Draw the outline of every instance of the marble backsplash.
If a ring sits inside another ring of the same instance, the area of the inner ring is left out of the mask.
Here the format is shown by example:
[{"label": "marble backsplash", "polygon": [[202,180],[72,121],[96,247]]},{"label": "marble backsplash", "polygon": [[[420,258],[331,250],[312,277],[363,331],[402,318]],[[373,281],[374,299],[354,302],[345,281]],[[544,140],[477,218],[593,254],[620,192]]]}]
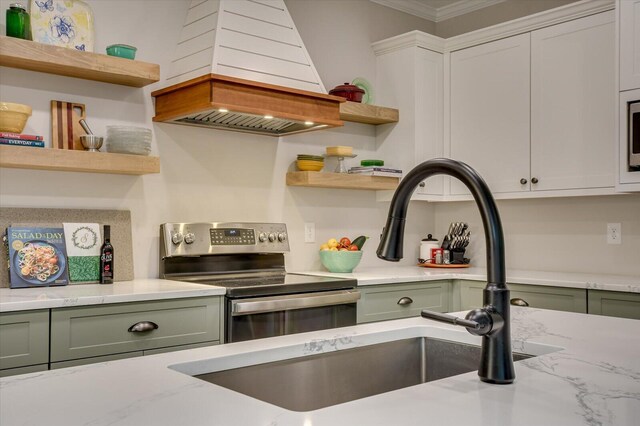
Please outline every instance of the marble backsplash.
[{"label": "marble backsplash", "polygon": [[[0,231],[3,235],[8,226],[16,226],[61,227],[63,222],[82,223],[96,223],[111,226],[111,242],[114,247],[115,256],[114,263],[115,281],[126,281],[134,279],[133,251],[132,247],[131,214],[129,210],[111,210],[32,208],[0,208]],[[0,288],[9,286],[8,261],[8,249],[2,244],[0,260],[0,273]]]}]

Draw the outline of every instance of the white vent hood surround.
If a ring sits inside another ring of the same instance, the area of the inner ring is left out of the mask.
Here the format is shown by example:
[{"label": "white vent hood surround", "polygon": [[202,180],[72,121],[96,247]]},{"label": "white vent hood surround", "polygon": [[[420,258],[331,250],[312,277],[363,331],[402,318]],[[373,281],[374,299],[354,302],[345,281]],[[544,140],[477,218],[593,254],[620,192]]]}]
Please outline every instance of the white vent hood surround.
[{"label": "white vent hood surround", "polygon": [[155,121],[210,127],[278,136],[344,125],[340,119],[339,106],[343,98],[328,95],[308,54],[283,0],[192,0],[166,81],[168,87],[153,92],[156,109]]}]

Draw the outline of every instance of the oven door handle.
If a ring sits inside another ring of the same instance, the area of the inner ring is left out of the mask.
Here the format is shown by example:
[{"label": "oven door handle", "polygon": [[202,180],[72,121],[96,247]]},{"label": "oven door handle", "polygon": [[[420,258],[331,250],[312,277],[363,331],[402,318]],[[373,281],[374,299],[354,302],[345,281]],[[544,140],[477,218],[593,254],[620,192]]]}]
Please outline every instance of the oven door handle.
[{"label": "oven door handle", "polygon": [[341,290],[337,291],[297,294],[292,295],[236,300],[232,300],[231,312],[232,316],[238,316],[290,310],[355,303],[360,297],[360,292],[355,290]]}]

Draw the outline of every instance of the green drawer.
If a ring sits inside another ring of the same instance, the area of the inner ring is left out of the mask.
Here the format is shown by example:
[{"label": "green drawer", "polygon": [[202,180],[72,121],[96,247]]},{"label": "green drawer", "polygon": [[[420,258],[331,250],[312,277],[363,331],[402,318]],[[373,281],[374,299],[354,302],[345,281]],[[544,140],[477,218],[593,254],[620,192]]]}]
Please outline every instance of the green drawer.
[{"label": "green drawer", "polygon": [[[172,300],[56,309],[51,310],[51,363],[56,362],[122,353],[149,350],[159,348],[220,340],[220,320],[222,299],[218,297],[204,297]],[[150,331],[138,332],[128,332],[129,328],[135,324],[146,321],[157,324],[158,328]]]},{"label": "green drawer", "polygon": [[0,369],[16,368],[39,364],[48,363],[49,343],[49,310],[39,310],[38,311],[10,312],[0,314]]},{"label": "green drawer", "polygon": [[[581,289],[521,284],[513,284],[509,283],[510,297],[522,299],[528,303],[530,307],[571,312],[587,313],[587,306],[586,289]],[[459,287],[460,299],[460,310],[467,310],[482,307],[482,296],[486,283],[478,281],[458,280],[455,285]]]},{"label": "green drawer", "polygon": [[593,314],[602,315],[634,319],[640,319],[640,294],[634,293],[606,291],[594,290],[588,290],[588,313]]},{"label": "green drawer", "polygon": [[[362,286],[357,288],[361,293],[361,298],[357,304],[357,322],[361,323],[419,316],[422,309],[427,309],[442,312],[448,311],[450,307],[450,281],[432,281],[416,283],[391,284],[376,286]],[[410,302],[405,304],[402,302]]]}]

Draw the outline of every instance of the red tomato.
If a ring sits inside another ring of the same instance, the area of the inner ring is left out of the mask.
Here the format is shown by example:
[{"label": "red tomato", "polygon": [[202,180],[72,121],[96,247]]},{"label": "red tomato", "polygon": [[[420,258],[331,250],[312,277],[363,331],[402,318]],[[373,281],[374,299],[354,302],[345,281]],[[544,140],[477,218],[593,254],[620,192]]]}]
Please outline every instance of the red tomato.
[{"label": "red tomato", "polygon": [[349,251],[359,251],[359,250],[358,246],[351,244],[348,248]]},{"label": "red tomato", "polygon": [[351,241],[349,238],[345,237],[344,237],[340,239],[339,243],[341,247],[347,248],[351,245]]}]

